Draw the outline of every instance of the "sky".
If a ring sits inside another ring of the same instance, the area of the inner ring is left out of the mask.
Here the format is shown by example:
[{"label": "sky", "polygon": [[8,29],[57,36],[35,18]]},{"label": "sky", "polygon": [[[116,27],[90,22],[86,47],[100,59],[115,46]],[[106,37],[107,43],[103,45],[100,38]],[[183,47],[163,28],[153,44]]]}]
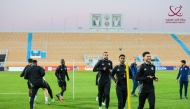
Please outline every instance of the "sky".
[{"label": "sky", "polygon": [[[168,32],[172,31],[181,32],[190,32],[190,0],[0,0],[0,31],[63,31],[65,30],[70,31],[74,31],[78,30],[78,27],[82,27],[82,31],[88,31],[90,27],[90,14],[93,13],[111,13],[109,14],[122,13],[124,16],[124,31],[136,31],[132,28],[137,28],[136,32],[137,31],[163,31]],[[178,7],[181,5],[182,7],[180,12],[184,14],[181,17],[177,16],[172,17],[168,16],[168,13],[171,12],[169,8],[170,6],[174,6]],[[186,20],[185,23],[166,24],[164,19],[178,19],[182,19],[181,18]]]}]

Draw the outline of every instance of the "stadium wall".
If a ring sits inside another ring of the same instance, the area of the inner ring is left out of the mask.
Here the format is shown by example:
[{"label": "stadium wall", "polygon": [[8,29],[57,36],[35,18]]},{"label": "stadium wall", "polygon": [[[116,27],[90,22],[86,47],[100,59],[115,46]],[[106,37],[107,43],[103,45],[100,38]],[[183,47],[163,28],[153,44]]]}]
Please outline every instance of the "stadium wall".
[{"label": "stadium wall", "polygon": [[[5,62],[4,66],[9,67],[22,67],[27,65],[27,62]],[[58,62],[39,62],[38,65],[41,66],[58,66],[61,64]],[[180,62],[161,62],[161,66],[179,66],[180,64]],[[86,66],[86,63],[84,62],[74,62],[74,65],[77,66]],[[66,65],[69,66],[73,66],[73,63],[71,62],[66,62]],[[118,62],[113,62],[113,66],[117,65],[120,63]],[[143,64],[141,62],[137,62],[137,65]],[[128,63],[131,64],[131,62]],[[189,62],[188,60],[187,63]]]},{"label": "stadium wall", "polygon": [[[14,62],[7,62],[6,61],[5,66],[8,70],[9,71],[22,71],[25,65],[26,67],[27,63],[28,62],[22,62],[18,63]],[[177,70],[180,64],[178,63],[180,62],[164,62],[160,65],[162,66],[158,66],[157,65],[156,70]],[[55,71],[58,65],[59,67],[60,63],[58,62],[39,62],[38,65],[43,67],[46,71]],[[81,71],[91,71],[93,70],[93,66],[86,66],[86,63],[84,62],[75,62],[74,65],[74,70]],[[67,67],[68,69],[66,70],[71,71],[73,70],[73,63],[71,62],[66,62]],[[115,66],[119,64],[118,62],[113,62],[113,66]],[[137,64],[139,67],[141,63],[138,62]],[[129,66],[131,63],[132,62],[129,62]]]},{"label": "stadium wall", "polygon": [[4,71],[4,67],[0,67],[0,71]]}]

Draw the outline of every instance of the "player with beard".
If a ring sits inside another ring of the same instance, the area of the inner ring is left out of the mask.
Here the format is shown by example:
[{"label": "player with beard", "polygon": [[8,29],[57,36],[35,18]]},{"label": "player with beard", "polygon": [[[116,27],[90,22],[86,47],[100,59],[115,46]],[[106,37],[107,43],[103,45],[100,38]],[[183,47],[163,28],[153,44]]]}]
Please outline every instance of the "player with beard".
[{"label": "player with beard", "polygon": [[141,65],[138,71],[137,72],[136,76],[136,80],[139,81],[139,104],[138,109],[143,109],[144,107],[144,106],[146,99],[148,99],[149,105],[149,109],[154,109],[155,107],[155,90],[154,86],[153,81],[158,81],[160,80],[156,77],[155,76],[155,72],[156,70],[154,65],[152,64],[151,63],[151,57],[150,52],[144,52],[142,55],[143,58],[145,62],[142,64]]},{"label": "player with beard", "polygon": [[103,55],[103,59],[98,61],[94,67],[93,70],[93,72],[95,72],[99,71],[100,75],[100,78],[98,86],[99,94],[99,109],[102,109],[102,105],[103,93],[106,99],[106,109],[108,109],[110,100],[110,90],[111,84],[110,77],[109,77],[112,71],[112,61],[108,60],[108,52],[104,52]]}]

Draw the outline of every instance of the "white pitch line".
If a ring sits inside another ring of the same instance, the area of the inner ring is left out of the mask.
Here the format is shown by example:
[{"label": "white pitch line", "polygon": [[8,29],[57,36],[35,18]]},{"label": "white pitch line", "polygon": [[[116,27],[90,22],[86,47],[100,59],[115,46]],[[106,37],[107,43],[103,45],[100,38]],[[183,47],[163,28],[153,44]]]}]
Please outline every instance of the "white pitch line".
[{"label": "white pitch line", "polygon": [[27,93],[0,93],[1,94],[6,94],[4,95],[9,94],[29,94]]},{"label": "white pitch line", "polygon": [[[17,95],[21,94],[19,95],[29,94],[27,93],[0,93],[0,95],[16,95],[19,94]],[[39,93],[37,94],[41,94],[43,93]]]}]

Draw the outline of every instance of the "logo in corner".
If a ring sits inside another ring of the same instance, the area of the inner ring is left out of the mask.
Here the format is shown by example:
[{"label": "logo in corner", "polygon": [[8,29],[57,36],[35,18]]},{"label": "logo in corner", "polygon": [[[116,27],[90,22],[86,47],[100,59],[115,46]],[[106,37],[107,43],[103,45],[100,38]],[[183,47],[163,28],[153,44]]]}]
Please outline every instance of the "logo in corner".
[{"label": "logo in corner", "polygon": [[171,6],[170,7],[170,11],[172,11],[168,13],[168,16],[179,16],[180,17],[184,15],[180,12],[182,8],[181,4],[179,7]]},{"label": "logo in corner", "polygon": [[182,6],[180,5],[178,5],[178,7],[170,5],[169,7],[170,11],[169,9],[170,12],[168,14],[168,10],[166,15],[170,18],[166,18],[165,21],[166,24],[170,24],[174,23],[179,24],[186,23],[186,19],[181,17],[184,17],[184,13],[180,12],[182,11]]}]

